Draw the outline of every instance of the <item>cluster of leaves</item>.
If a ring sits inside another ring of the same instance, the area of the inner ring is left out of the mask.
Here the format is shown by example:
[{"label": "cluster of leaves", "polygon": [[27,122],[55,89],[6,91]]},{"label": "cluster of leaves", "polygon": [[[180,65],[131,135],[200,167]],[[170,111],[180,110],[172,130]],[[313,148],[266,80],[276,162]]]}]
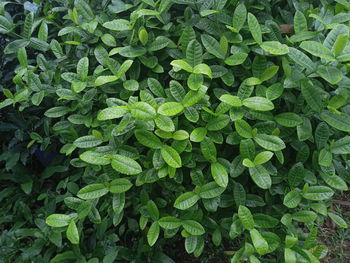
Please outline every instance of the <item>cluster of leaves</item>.
[{"label": "cluster of leaves", "polygon": [[[350,81],[348,77],[350,4],[348,0],[299,1],[217,0],[117,0],[107,1],[67,0],[63,1],[43,1],[39,4],[24,2],[22,15],[11,15],[8,9],[13,3],[3,1],[0,5],[0,33],[6,35],[5,62],[17,64],[8,72],[12,79],[1,85],[4,98],[0,102],[1,114],[9,116],[0,126],[4,137],[0,180],[5,180],[0,192],[1,210],[5,212],[0,221],[6,229],[0,237],[2,262],[172,262],[171,243],[182,242],[187,252],[199,258],[209,242],[226,250],[232,262],[302,262],[318,263],[327,253],[327,248],[317,242],[318,227],[327,216],[341,227],[347,227],[345,221],[330,208],[335,191],[346,191],[350,178],[348,157],[350,153]],[[280,29],[281,24],[292,24],[295,31],[284,35]],[[36,158],[43,162],[43,167],[32,168]],[[50,154],[54,160],[48,165]]]}]

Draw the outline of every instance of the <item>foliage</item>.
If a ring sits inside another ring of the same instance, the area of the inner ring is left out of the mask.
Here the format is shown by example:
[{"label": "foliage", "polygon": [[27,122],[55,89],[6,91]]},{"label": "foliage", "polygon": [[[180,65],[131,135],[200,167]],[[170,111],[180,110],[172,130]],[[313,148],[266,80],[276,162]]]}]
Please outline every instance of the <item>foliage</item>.
[{"label": "foliage", "polygon": [[[7,36],[2,63],[4,80],[1,86],[3,94],[0,107],[3,118],[0,131],[2,136],[1,173],[1,223],[4,230],[0,237],[0,262],[174,262],[177,251],[170,244],[184,244],[186,252],[200,258],[209,241],[230,255],[231,262],[319,262],[327,254],[327,248],[317,242],[318,227],[327,217],[340,227],[347,228],[346,222],[329,208],[335,191],[345,191],[350,180],[348,155],[350,151],[350,118],[348,64],[350,60],[349,21],[350,2],[343,0],[303,1],[209,0],[143,0],[123,1],[51,0],[20,3],[2,2],[0,6],[0,33]],[[280,29],[281,24],[294,24],[294,32],[285,35]],[[9,12],[15,5],[21,12]]]}]

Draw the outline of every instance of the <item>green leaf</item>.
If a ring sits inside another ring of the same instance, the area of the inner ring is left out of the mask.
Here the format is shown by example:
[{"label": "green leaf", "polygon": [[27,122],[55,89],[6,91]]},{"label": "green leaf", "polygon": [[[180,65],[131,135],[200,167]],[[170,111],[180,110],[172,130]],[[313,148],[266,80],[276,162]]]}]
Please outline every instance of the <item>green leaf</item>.
[{"label": "green leaf", "polygon": [[325,46],[319,42],[313,41],[303,41],[300,46],[300,48],[301,48],[309,53],[314,56],[324,59],[328,61],[335,61],[335,59],[330,49],[329,49]]},{"label": "green leaf", "polygon": [[298,114],[290,112],[286,112],[288,113],[281,113],[277,115],[274,117],[277,123],[282,126],[287,127],[295,127],[303,123],[303,120]]},{"label": "green leaf", "polygon": [[333,221],[334,222],[340,227],[343,228],[348,228],[348,226],[345,220],[339,216],[333,213],[328,213],[328,215]]},{"label": "green leaf", "polygon": [[201,64],[196,65],[193,70],[193,73],[196,74],[202,74],[206,75],[210,78],[213,78],[213,76],[211,68],[206,64],[201,63]]},{"label": "green leaf", "polygon": [[240,120],[236,120],[234,123],[235,129],[239,135],[245,138],[251,138],[253,137],[252,128],[245,120],[241,119]]},{"label": "green leaf", "polygon": [[102,153],[91,151],[86,151],[79,156],[81,160],[90,164],[99,165],[106,165],[110,164],[111,160],[106,156]]},{"label": "green leaf", "polygon": [[182,101],[182,103],[183,107],[187,107],[186,108],[194,105],[203,98],[208,88],[206,86],[202,86],[199,90],[195,91],[194,90],[190,90],[185,96]]},{"label": "green leaf", "polygon": [[219,42],[214,38],[211,36],[206,34],[202,34],[201,37],[202,42],[206,50],[211,54],[220,59],[224,59],[225,57],[225,56],[221,51]]},{"label": "green leaf", "polygon": [[155,244],[159,236],[160,231],[160,227],[158,223],[159,222],[153,222],[147,233],[147,240],[149,245],[152,246]]},{"label": "green leaf", "polygon": [[259,231],[255,229],[251,229],[249,232],[254,246],[256,250],[260,255],[264,255],[264,254],[268,253],[269,247],[267,242],[259,232]]},{"label": "green leaf", "polygon": [[72,219],[72,215],[58,214],[52,214],[46,218],[46,224],[52,227],[63,227],[69,225],[69,224]]},{"label": "green leaf", "polygon": [[307,69],[309,71],[314,71],[316,68],[316,66],[314,62],[305,54],[297,49],[293,48],[294,47],[289,47],[289,51],[288,56],[296,63],[302,67]]},{"label": "green leaf", "polygon": [[302,198],[300,194],[297,190],[292,190],[286,194],[284,198],[283,203],[286,207],[290,208],[294,208],[298,206],[301,201]]},{"label": "green leaf", "polygon": [[323,149],[319,152],[318,161],[319,165],[324,166],[330,166],[332,163],[333,156],[332,156],[331,152],[327,151],[329,150]]},{"label": "green leaf", "polygon": [[199,223],[193,220],[184,220],[183,222],[182,220],[182,225],[185,230],[191,235],[197,236],[202,235],[206,232],[205,231],[202,225]]},{"label": "green leaf", "polygon": [[122,48],[121,48],[118,53],[119,55],[130,58],[139,57],[145,54],[146,54],[147,50],[143,47],[136,47],[130,46],[126,46]]},{"label": "green leaf", "polygon": [[224,166],[217,162],[215,162],[211,164],[211,173],[213,178],[218,185],[225,188],[228,184],[228,174]]},{"label": "green leaf", "polygon": [[302,210],[297,212],[292,215],[293,220],[304,223],[310,223],[315,221],[317,217],[317,214],[311,211]]},{"label": "green leaf", "polygon": [[261,134],[257,134],[255,138],[254,136],[254,139],[257,143],[259,145],[263,148],[270,151],[278,151],[282,150],[286,147],[284,143],[279,137],[272,135]]},{"label": "green leaf", "polygon": [[217,183],[213,182],[210,182],[200,187],[200,191],[199,194],[200,198],[207,199],[211,199],[220,196],[225,190],[225,188],[224,187],[220,187]]},{"label": "green leaf", "polygon": [[77,196],[82,199],[89,200],[96,199],[101,197],[108,193],[108,188],[103,184],[100,183],[96,184],[91,184],[86,186],[78,191]]},{"label": "green leaf", "polygon": [[191,65],[189,64],[184,60],[173,60],[170,64],[173,66],[175,71],[184,70],[188,72],[193,72],[193,69]]},{"label": "green leaf", "polygon": [[303,164],[299,162],[299,163],[294,164],[291,168],[288,173],[288,182],[291,187],[296,187],[303,182],[305,176],[304,172],[304,168]]},{"label": "green leaf", "polygon": [[248,24],[249,30],[253,37],[253,38],[257,44],[261,45],[262,43],[262,34],[260,25],[257,19],[252,13],[248,13]]},{"label": "green leaf", "polygon": [[157,221],[159,218],[159,211],[157,206],[154,201],[150,200],[147,203],[147,210],[149,215],[153,221]]},{"label": "green leaf", "polygon": [[270,111],[274,109],[274,104],[269,100],[265,98],[261,97],[251,97],[243,100],[243,105],[253,110],[260,111]]},{"label": "green leaf", "polygon": [[243,226],[248,230],[253,230],[254,228],[254,221],[253,216],[249,209],[247,207],[240,205],[238,211],[238,216]]},{"label": "green leaf", "polygon": [[128,106],[130,111],[130,114],[135,118],[147,121],[155,119],[156,115],[156,110],[149,104],[145,102],[137,102],[133,104]]},{"label": "green leaf", "polygon": [[123,174],[130,175],[134,175],[138,174],[142,172],[142,169],[140,165],[134,160],[129,157],[117,154],[111,156],[112,158],[112,162],[111,162],[113,169]]},{"label": "green leaf", "polygon": [[224,63],[230,66],[233,66],[240,65],[244,63],[248,56],[248,54],[246,53],[244,53],[240,52],[242,53],[237,53],[230,56],[225,59]]},{"label": "green leaf", "polygon": [[304,15],[301,11],[297,10],[294,16],[294,30],[296,34],[303,32],[308,31],[307,21]]},{"label": "green leaf", "polygon": [[320,174],[323,180],[330,186],[338,190],[343,191],[347,191],[348,189],[347,183],[340,177],[335,175],[329,175],[325,173],[321,172]]},{"label": "green leaf", "polygon": [[333,196],[334,192],[332,189],[326,186],[310,186],[307,190],[307,192],[303,194],[303,197],[310,200],[319,201],[325,200],[330,198]]},{"label": "green leaf", "polygon": [[202,61],[203,52],[201,44],[196,40],[191,40],[188,44],[186,51],[186,59],[192,67],[194,67],[199,64],[203,62]]},{"label": "green leaf", "polygon": [[244,4],[242,3],[240,4],[238,4],[235,10],[233,15],[232,26],[234,29],[237,34],[241,29],[245,23],[247,15],[247,10]]},{"label": "green leaf", "polygon": [[161,154],[164,160],[169,166],[174,168],[178,168],[182,167],[182,163],[181,158],[177,151],[173,148],[167,145],[163,145],[161,149]]},{"label": "green leaf", "polygon": [[184,108],[182,104],[178,102],[167,102],[163,104],[158,108],[158,113],[162,115],[169,116],[174,116],[180,113],[184,110]]},{"label": "green leaf", "polygon": [[276,55],[284,55],[289,53],[289,49],[288,46],[277,41],[264,41],[266,42],[262,42],[262,43],[260,46],[262,49],[271,54]]},{"label": "green leaf", "polygon": [[158,222],[161,227],[165,229],[175,229],[181,226],[181,222],[178,218],[170,216],[166,216],[159,219]]},{"label": "green leaf", "polygon": [[181,210],[185,210],[195,205],[200,198],[196,193],[192,192],[187,192],[177,197],[177,198],[174,203],[174,207]]},{"label": "green leaf", "polygon": [[350,136],[346,136],[334,142],[333,146],[332,144],[331,152],[334,154],[349,154],[350,152]]},{"label": "green leaf", "polygon": [[111,82],[113,82],[119,79],[118,78],[118,77],[110,75],[111,76],[100,76],[96,78],[95,82],[95,86],[101,86]]},{"label": "green leaf", "polygon": [[336,57],[340,55],[343,51],[347,45],[349,40],[349,34],[345,33],[344,34],[340,34],[337,38],[333,46],[333,53]]},{"label": "green leaf", "polygon": [[319,93],[313,85],[308,82],[308,80],[303,80],[301,83],[301,92],[308,105],[313,110],[317,112],[320,112],[322,109],[322,104],[321,97]]},{"label": "green leaf", "polygon": [[341,113],[337,114],[330,111],[322,111],[320,115],[321,119],[334,128],[341,131],[350,132],[350,116],[344,113]]},{"label": "green leaf", "polygon": [[49,118],[57,118],[61,117],[65,115],[69,112],[70,112],[70,108],[65,106],[58,106],[48,109],[44,114],[45,116]]},{"label": "green leaf", "polygon": [[212,119],[208,122],[206,127],[208,131],[218,131],[223,129],[228,125],[230,121],[230,117],[227,115],[226,115],[222,114],[224,115],[219,115],[219,116]]},{"label": "green leaf", "polygon": [[129,70],[133,63],[133,60],[125,60],[121,65],[118,70],[116,76],[119,79],[121,77]]},{"label": "green leaf", "polygon": [[261,152],[255,157],[254,162],[255,165],[259,165],[263,164],[267,162],[273,157],[273,153],[269,151],[264,151],[262,152]]},{"label": "green leaf", "polygon": [[109,185],[109,192],[116,194],[118,193],[122,193],[127,191],[132,187],[132,183],[127,179],[123,178],[119,178],[111,181]]},{"label": "green leaf", "polygon": [[204,138],[202,142],[200,144],[200,148],[203,155],[205,159],[206,159],[210,162],[216,162],[216,159],[217,153],[215,145],[212,140],[208,138]]},{"label": "green leaf", "polygon": [[72,244],[79,244],[79,235],[77,227],[74,220],[71,220],[67,229],[66,233],[67,237]]},{"label": "green leaf", "polygon": [[77,66],[77,74],[80,79],[80,80],[85,81],[87,80],[89,64],[89,59],[86,57],[79,59]]},{"label": "green leaf", "polygon": [[161,148],[163,144],[162,143],[158,137],[152,133],[148,131],[142,130],[136,130],[135,132],[135,136],[138,142],[145,146],[149,148],[155,149],[159,149]]},{"label": "green leaf", "polygon": [[86,135],[88,136],[84,136],[77,139],[73,142],[74,145],[79,148],[90,148],[95,147],[103,143],[102,142],[102,141],[94,136],[92,135]]},{"label": "green leaf", "polygon": [[107,22],[104,23],[103,26],[104,27],[111,30],[117,31],[121,31],[130,30],[130,25],[128,20],[122,19],[117,19]]},{"label": "green leaf", "polygon": [[242,106],[242,102],[239,97],[227,94],[225,94],[220,97],[220,101],[224,102],[229,105],[233,107],[240,107]]},{"label": "green leaf", "polygon": [[296,255],[294,251],[293,250],[289,248],[285,248],[284,251],[284,255],[285,263],[296,263],[297,261]]},{"label": "green leaf", "polygon": [[334,85],[341,81],[343,77],[343,73],[337,68],[333,66],[326,66],[320,65],[317,69],[317,73],[325,80]]},{"label": "green leaf", "polygon": [[190,140],[194,142],[200,142],[204,140],[207,133],[207,129],[203,127],[197,127],[199,128],[195,128],[191,133],[190,136]]},{"label": "green leaf", "polygon": [[148,78],[147,81],[148,86],[152,93],[156,95],[156,96],[163,97],[165,96],[164,90],[160,83],[157,79],[152,78]]},{"label": "green leaf", "polygon": [[274,100],[282,96],[284,90],[284,86],[279,83],[276,83],[267,88],[266,93],[266,98],[270,100]]},{"label": "green leaf", "polygon": [[263,189],[268,189],[271,187],[272,181],[270,176],[267,170],[261,165],[260,165],[253,167],[249,168],[249,172],[252,179],[257,186]]},{"label": "green leaf", "polygon": [[107,120],[124,117],[123,116],[127,113],[127,109],[125,107],[119,106],[111,106],[113,107],[109,107],[103,110],[98,113],[97,119],[101,121],[106,120]]}]

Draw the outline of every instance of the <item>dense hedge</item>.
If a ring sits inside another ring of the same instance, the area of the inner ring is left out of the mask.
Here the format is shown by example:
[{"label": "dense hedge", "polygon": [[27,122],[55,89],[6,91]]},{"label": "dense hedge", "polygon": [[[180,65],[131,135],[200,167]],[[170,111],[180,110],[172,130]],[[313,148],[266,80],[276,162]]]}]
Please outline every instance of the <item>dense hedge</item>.
[{"label": "dense hedge", "polygon": [[350,81],[348,77],[350,54],[349,34],[350,4],[348,0],[297,1],[287,0],[260,1],[256,0],[102,0],[46,0],[30,2],[0,2],[1,64],[1,98],[0,212],[0,262],[86,262],[90,263],[133,262],[178,262],[183,249],[204,261],[202,254],[215,245],[227,262],[304,262],[317,263],[327,254],[327,248],[317,242],[317,231],[328,216],[340,227],[347,227],[345,221],[330,209],[334,193],[348,189],[350,141]]}]

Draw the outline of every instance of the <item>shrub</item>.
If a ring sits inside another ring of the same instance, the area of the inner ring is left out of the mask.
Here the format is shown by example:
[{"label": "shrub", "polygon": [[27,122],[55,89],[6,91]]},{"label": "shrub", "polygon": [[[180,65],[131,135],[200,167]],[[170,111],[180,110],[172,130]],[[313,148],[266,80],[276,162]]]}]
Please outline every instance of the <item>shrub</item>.
[{"label": "shrub", "polygon": [[[164,0],[104,1],[44,1],[40,4],[25,2],[22,11],[9,13],[13,5],[5,1],[0,7],[0,32],[6,34],[3,65],[14,66],[12,82],[5,80],[1,87],[5,97],[0,104],[3,117],[11,110],[26,123],[16,128],[13,117],[6,125],[16,130],[14,138],[5,128],[2,159],[5,163],[0,180],[13,180],[12,184],[1,185],[0,200],[6,198],[1,210],[10,214],[1,216],[6,230],[1,236],[3,262],[173,262],[180,250],[178,244],[183,244],[188,253],[198,258],[211,243],[228,252],[232,262],[317,262],[326,255],[327,248],[317,242],[317,232],[324,219],[330,217],[339,227],[347,227],[345,221],[331,210],[332,198],[336,191],[345,191],[350,178],[347,168],[350,149],[350,120],[348,64],[350,58],[349,31],[348,27],[350,4],[347,0],[311,1]],[[12,68],[3,67],[7,76],[12,74]]]}]

